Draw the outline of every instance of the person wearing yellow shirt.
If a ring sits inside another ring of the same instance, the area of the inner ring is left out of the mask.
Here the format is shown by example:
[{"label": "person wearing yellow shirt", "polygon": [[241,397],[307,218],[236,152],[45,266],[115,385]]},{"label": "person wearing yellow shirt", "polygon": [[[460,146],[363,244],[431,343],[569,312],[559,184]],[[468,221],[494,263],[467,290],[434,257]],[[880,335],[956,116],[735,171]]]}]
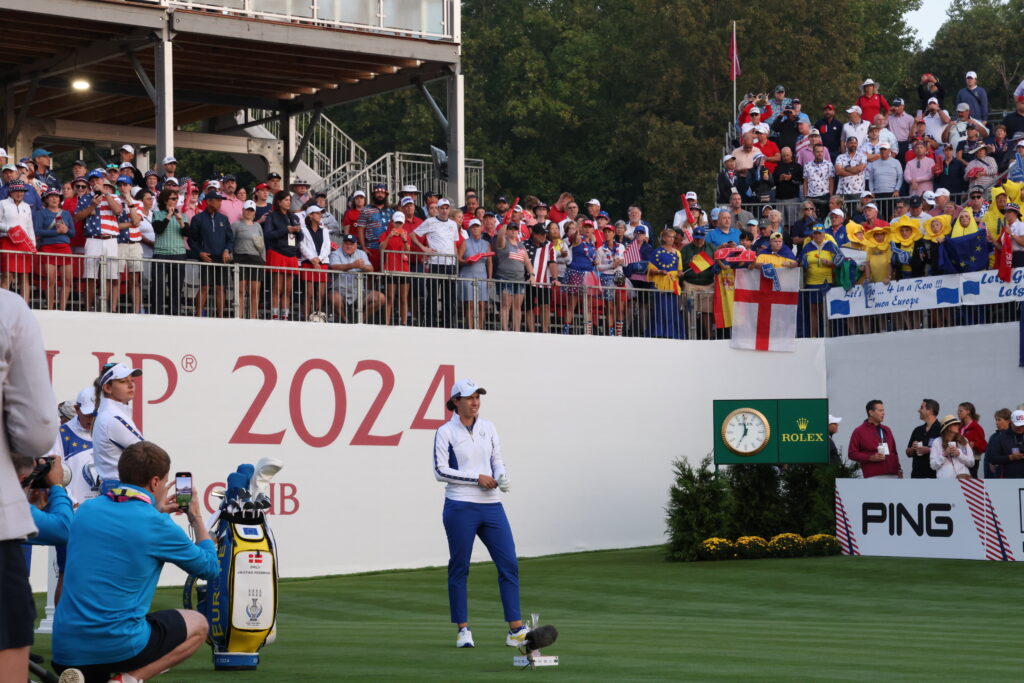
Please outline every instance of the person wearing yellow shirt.
[{"label": "person wearing yellow shirt", "polygon": [[752,269],[763,265],[770,264],[776,267],[795,268],[798,264],[795,256],[789,248],[784,243],[784,239],[781,232],[774,232],[769,237],[769,246],[768,250],[759,253],[755,261],[750,263],[748,267]]},{"label": "person wearing yellow shirt", "polygon": [[804,271],[804,286],[807,291],[803,296],[808,303],[809,336],[816,339],[819,335],[821,305],[826,292],[833,286],[835,262],[840,252],[834,240],[828,235],[825,227],[819,223],[811,227],[811,239],[804,243],[804,248],[800,256],[800,263]]},{"label": "person wearing yellow shirt", "polygon": [[[1003,211],[1009,200],[1006,191],[1001,187],[994,187],[991,191],[991,200],[987,210],[982,217],[982,222],[989,236],[990,242],[994,244],[997,242],[1005,224],[1005,219]],[[990,256],[988,267],[991,269],[995,267],[995,251]]]},{"label": "person wearing yellow shirt", "polygon": [[866,273],[868,282],[889,284],[892,278],[892,252],[890,247],[889,228],[885,226],[875,226],[868,232],[865,244],[867,254]]},{"label": "person wearing yellow shirt", "polygon": [[949,238],[955,238],[962,237],[976,233],[979,229],[977,224],[973,216],[969,210],[962,210],[953,223]]}]

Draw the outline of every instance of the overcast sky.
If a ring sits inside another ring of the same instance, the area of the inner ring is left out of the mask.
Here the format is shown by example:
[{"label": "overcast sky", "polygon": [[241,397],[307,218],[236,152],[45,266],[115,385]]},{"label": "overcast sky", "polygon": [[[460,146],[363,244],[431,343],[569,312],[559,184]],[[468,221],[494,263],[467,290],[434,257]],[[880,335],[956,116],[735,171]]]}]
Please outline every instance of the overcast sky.
[{"label": "overcast sky", "polygon": [[921,9],[907,14],[906,18],[908,25],[916,29],[922,48],[926,48],[930,43],[946,18],[946,12],[952,0],[923,0]]}]

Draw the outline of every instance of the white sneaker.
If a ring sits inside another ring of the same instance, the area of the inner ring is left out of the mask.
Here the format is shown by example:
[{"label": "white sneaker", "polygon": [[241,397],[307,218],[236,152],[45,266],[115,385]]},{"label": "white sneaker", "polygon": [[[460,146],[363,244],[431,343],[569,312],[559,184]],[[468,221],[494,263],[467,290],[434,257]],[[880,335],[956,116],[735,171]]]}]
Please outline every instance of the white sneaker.
[{"label": "white sneaker", "polygon": [[530,630],[527,626],[523,625],[514,631],[509,629],[506,640],[506,645],[512,647],[521,648],[525,643],[525,639]]},{"label": "white sneaker", "polygon": [[62,672],[59,678],[59,683],[85,683],[86,680],[83,672],[75,668],[68,668]]},{"label": "white sneaker", "polygon": [[456,647],[459,648],[470,648],[475,647],[471,632],[468,627],[463,627],[458,632]]}]

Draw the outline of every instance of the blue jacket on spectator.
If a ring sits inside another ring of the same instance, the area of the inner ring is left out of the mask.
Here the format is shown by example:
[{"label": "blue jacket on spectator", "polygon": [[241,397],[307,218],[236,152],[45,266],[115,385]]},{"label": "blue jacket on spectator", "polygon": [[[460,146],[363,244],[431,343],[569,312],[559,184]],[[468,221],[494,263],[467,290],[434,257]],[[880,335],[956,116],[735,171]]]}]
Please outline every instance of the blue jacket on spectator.
[{"label": "blue jacket on spectator", "polygon": [[34,537],[29,538],[27,542],[33,545],[63,545],[68,541],[70,528],[73,516],[72,504],[66,490],[61,486],[53,486],[48,489],[48,498],[45,510],[41,510],[34,505],[30,506],[33,521],[40,532]]},{"label": "blue jacket on spectator", "polygon": [[227,217],[219,212],[211,214],[208,210],[195,215],[189,224],[191,234],[190,239],[196,257],[200,253],[208,253],[215,262],[220,262],[224,251],[233,252],[234,242],[234,235]]},{"label": "blue jacket on spectator", "polygon": [[288,225],[298,225],[298,217],[293,214],[284,214],[272,210],[267,216],[263,225],[264,239],[266,248],[287,257],[298,256],[298,244],[301,239],[301,233],[295,233],[294,245],[289,245],[288,240]]},{"label": "blue jacket on spectator", "polygon": [[210,539],[195,544],[180,526],[146,500],[153,496],[148,490],[121,483],[120,487],[134,490],[148,498],[117,501],[105,494],[85,502],[78,508],[72,522],[62,594],[54,621],[53,658],[55,662],[87,665],[121,661],[138,655],[149,641],[151,628],[146,618],[164,563],[170,562],[187,572],[209,581],[216,579],[219,573],[216,547]]},{"label": "blue jacket on spectator", "polygon": [[58,233],[54,225],[57,214],[46,209],[33,212],[33,220],[34,230],[38,246],[44,246],[58,244],[70,244],[70,240],[76,233],[73,218],[69,212],[62,210],[58,212],[68,230],[65,234]]}]

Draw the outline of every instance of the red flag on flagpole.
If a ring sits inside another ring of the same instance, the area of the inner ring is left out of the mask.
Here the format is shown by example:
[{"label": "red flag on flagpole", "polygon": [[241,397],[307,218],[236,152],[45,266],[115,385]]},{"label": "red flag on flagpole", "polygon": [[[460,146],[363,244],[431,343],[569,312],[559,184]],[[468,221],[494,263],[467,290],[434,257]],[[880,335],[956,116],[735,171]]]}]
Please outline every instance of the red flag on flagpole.
[{"label": "red flag on flagpole", "polygon": [[732,37],[730,47],[730,59],[731,63],[730,68],[730,80],[735,81],[741,74],[736,37],[736,28],[734,22]]}]

